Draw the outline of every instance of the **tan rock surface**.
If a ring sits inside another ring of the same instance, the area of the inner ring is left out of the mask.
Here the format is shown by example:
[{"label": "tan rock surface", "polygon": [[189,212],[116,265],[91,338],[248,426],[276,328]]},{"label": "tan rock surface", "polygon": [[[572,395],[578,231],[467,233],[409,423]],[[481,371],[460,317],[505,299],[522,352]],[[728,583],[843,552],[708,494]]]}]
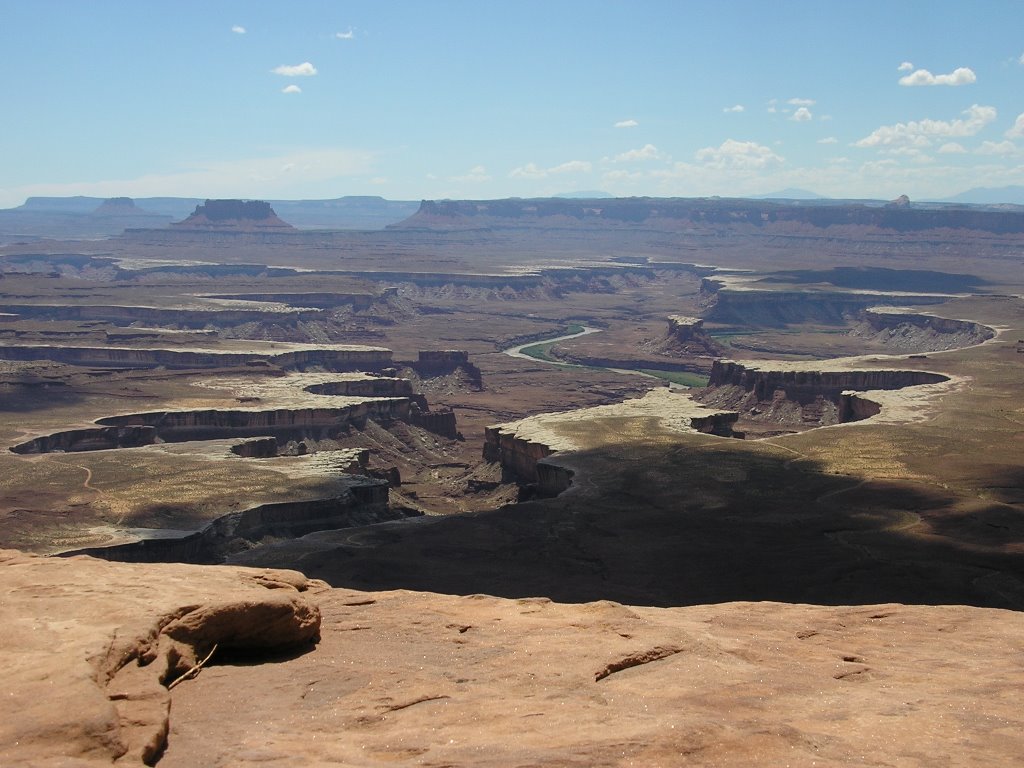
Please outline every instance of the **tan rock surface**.
[{"label": "tan rock surface", "polygon": [[1024,618],[1019,613],[961,607],[901,606],[827,607],[770,603],[741,603],[666,609],[628,607],[608,602],[564,606],[541,599],[506,600],[481,596],[455,597],[401,591],[370,594],[339,589],[318,595],[324,616],[324,637],[315,652],[275,664],[212,667],[175,689],[169,750],[160,766],[315,765],[578,766],[835,766],[1012,765],[1024,755],[1024,719],[1018,703],[1024,680]]},{"label": "tan rock surface", "polygon": [[[680,608],[636,608],[613,603],[557,604],[543,598],[509,600],[477,595],[462,597],[403,591],[370,593],[325,588],[293,572],[220,567],[112,564],[85,558],[47,559],[6,552],[0,560],[0,641],[7,675],[0,713],[0,765],[133,765],[159,758],[160,766],[450,765],[455,766],[864,765],[868,766],[1013,765],[1024,755],[1024,720],[1018,698],[1024,684],[1024,616],[1017,612],[952,606],[829,607],[772,603],[738,603]],[[168,692],[162,683],[192,666],[216,642],[220,648],[199,675]],[[323,637],[311,652],[265,652],[308,640],[319,628]],[[238,654],[238,648],[263,649],[262,654]],[[159,753],[169,723],[168,748]]]},{"label": "tan rock surface", "polygon": [[165,744],[171,695],[165,685],[188,670],[216,645],[222,654],[230,649],[267,649],[308,647],[319,631],[320,611],[300,594],[311,584],[301,574],[286,571],[228,568],[199,568],[176,564],[139,566],[109,563],[89,558],[40,558],[4,550],[0,554],[0,661],[5,671],[4,691],[0,699],[0,765],[92,765],[152,763]]}]

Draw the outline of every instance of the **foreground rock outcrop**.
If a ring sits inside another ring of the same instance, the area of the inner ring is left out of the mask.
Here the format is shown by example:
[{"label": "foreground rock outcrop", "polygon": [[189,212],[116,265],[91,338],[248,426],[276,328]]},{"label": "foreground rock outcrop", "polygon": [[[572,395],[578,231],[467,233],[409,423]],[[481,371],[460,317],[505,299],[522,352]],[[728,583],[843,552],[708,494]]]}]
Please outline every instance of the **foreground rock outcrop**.
[{"label": "foreground rock outcrop", "polygon": [[165,747],[171,698],[168,686],[216,647],[221,655],[242,651],[266,653],[309,648],[320,634],[320,610],[302,594],[315,585],[296,572],[229,568],[203,569],[181,565],[151,565],[143,568],[85,558],[47,559],[4,550],[0,555],[0,654],[5,671],[5,694],[0,699],[0,765],[152,765]]},{"label": "foreground rock outcrop", "polygon": [[[6,552],[0,558],[0,656],[8,673],[0,706],[0,763],[11,765],[131,766],[159,762],[161,766],[338,765],[562,766],[569,765],[822,765],[907,766],[1016,764],[1024,750],[1024,720],[1018,703],[1024,672],[1019,662],[1024,615],[1009,611],[951,606],[875,605],[844,607],[749,602],[662,609],[629,607],[608,601],[566,606],[541,598],[509,600],[477,595],[461,597],[403,591],[371,593],[324,588],[294,572],[221,567],[115,565],[87,558],[47,559]],[[169,690],[165,687],[217,646],[199,674]]]}]

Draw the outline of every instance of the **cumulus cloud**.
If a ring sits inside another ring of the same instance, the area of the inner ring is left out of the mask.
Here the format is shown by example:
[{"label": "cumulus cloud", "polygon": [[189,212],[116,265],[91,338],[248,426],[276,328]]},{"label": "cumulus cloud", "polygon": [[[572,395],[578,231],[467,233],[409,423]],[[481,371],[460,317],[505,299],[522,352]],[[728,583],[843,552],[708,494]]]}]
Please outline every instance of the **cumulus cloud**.
[{"label": "cumulus cloud", "polygon": [[480,183],[490,181],[492,177],[487,173],[486,168],[482,165],[477,165],[470,169],[468,173],[459,176],[451,177],[451,181],[463,183]]},{"label": "cumulus cloud", "polygon": [[632,119],[628,119],[614,123],[614,128],[629,128],[636,127],[640,124],[636,120]]},{"label": "cumulus cloud", "polygon": [[928,119],[879,127],[868,136],[856,141],[854,145],[863,148],[901,146],[915,146],[920,147],[931,146],[933,138],[973,136],[996,118],[997,112],[994,107],[975,104],[963,112],[966,118],[946,121]]},{"label": "cumulus cloud", "polygon": [[314,76],[319,72],[314,65],[308,61],[297,65],[281,65],[270,71],[275,74],[291,77],[308,76]]},{"label": "cumulus cloud", "polygon": [[236,34],[242,35],[246,34],[247,31],[245,27],[239,25],[231,26],[231,31]]},{"label": "cumulus cloud", "polygon": [[960,144],[956,142],[947,142],[940,146],[937,151],[941,154],[963,154],[968,151]]},{"label": "cumulus cloud", "polygon": [[1005,137],[1010,139],[1019,138],[1024,138],[1024,113],[1017,116],[1014,126],[1005,132]]},{"label": "cumulus cloud", "polygon": [[788,104],[795,106],[802,107],[807,107],[812,106],[817,102],[813,99],[799,98],[792,98],[787,101]]},{"label": "cumulus cloud", "polygon": [[350,26],[346,32],[339,32],[335,33],[335,38],[343,40],[349,40],[354,39],[355,35],[354,31]]},{"label": "cumulus cloud", "polygon": [[934,75],[926,69],[919,69],[899,79],[900,86],[935,86],[939,85],[954,86],[959,86],[974,83],[977,79],[975,73],[969,68],[961,67],[948,74]]},{"label": "cumulus cloud", "polygon": [[706,147],[696,152],[695,156],[697,160],[712,168],[751,169],[760,169],[776,163],[780,163],[784,160],[769,148],[752,141],[744,142],[728,139],[718,147]]},{"label": "cumulus cloud", "polygon": [[908,61],[904,61],[898,66],[897,70],[903,72],[911,71],[915,68],[912,63]]},{"label": "cumulus cloud", "polygon": [[299,86],[293,84],[287,86],[280,91],[285,94],[297,94],[303,92]]},{"label": "cumulus cloud", "polygon": [[615,162],[630,162],[660,159],[664,156],[654,145],[648,143],[644,147],[627,151],[618,155],[614,159]]},{"label": "cumulus cloud", "polygon": [[819,144],[837,144],[839,140],[835,137],[831,136],[829,137],[825,137],[816,141]]},{"label": "cumulus cloud", "polygon": [[975,150],[976,154],[985,155],[1011,155],[1018,154],[1020,150],[1014,143],[1008,140],[1001,141],[1003,142],[984,141],[980,147]]},{"label": "cumulus cloud", "polygon": [[740,104],[736,104],[736,105],[722,109],[724,113],[741,113],[745,111],[745,107]]},{"label": "cumulus cloud", "polygon": [[809,109],[804,106],[800,106],[793,114],[790,119],[799,122],[804,122],[812,120],[813,116]]},{"label": "cumulus cloud", "polygon": [[575,160],[563,163],[552,168],[548,169],[548,173],[554,174],[578,172],[589,172],[592,168],[592,164],[588,161],[581,161]]},{"label": "cumulus cloud", "polygon": [[542,168],[531,162],[523,166],[515,168],[508,174],[512,178],[537,179],[552,175],[576,172],[591,172],[592,164],[588,161],[573,160],[548,168]]}]

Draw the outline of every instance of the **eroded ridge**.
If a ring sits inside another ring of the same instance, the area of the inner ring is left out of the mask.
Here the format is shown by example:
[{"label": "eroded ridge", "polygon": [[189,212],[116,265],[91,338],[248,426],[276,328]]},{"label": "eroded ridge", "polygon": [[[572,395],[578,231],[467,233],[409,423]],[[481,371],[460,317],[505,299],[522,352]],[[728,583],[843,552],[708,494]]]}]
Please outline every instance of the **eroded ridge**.
[{"label": "eroded ridge", "polygon": [[737,409],[741,426],[753,435],[776,434],[857,421],[877,415],[882,409],[877,399],[862,393],[903,390],[908,388],[951,382],[950,376],[934,372],[908,369],[874,369],[854,367],[860,361],[854,360],[815,364],[804,362],[761,362],[718,360],[713,365],[708,387],[694,395],[699,401],[710,405]]}]

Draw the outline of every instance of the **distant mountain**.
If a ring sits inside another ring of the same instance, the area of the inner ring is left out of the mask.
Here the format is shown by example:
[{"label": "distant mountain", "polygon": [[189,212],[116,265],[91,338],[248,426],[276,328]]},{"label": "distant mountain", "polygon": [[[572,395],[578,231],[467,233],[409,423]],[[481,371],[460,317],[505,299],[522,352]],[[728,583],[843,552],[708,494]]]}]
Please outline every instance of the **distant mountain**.
[{"label": "distant mountain", "polygon": [[295,230],[292,226],[278,217],[270,204],[264,201],[229,199],[206,200],[204,204],[198,205],[193,213],[183,221],[171,223],[171,228],[181,230],[218,231],[241,232]]},{"label": "distant mountain", "polygon": [[592,191],[578,191],[562,193],[554,195],[553,198],[570,199],[603,199],[616,197],[614,195],[600,190]]},{"label": "distant mountain", "polygon": [[772,199],[787,200],[823,200],[828,198],[814,192],[800,188],[788,188],[775,192],[766,194],[749,196],[749,199],[759,199],[768,200]]},{"label": "distant mountain", "polygon": [[942,202],[981,205],[997,205],[1001,204],[1024,205],[1024,185],[1012,185],[995,188],[978,187],[967,190],[954,196],[935,201]]},{"label": "distant mountain", "polygon": [[[125,228],[161,228],[190,216],[205,200],[194,198],[160,197],[138,198],[106,198],[78,196],[74,197],[29,197],[21,207],[0,210],[0,243],[35,240],[42,238],[102,238],[120,235]],[[419,201],[392,201],[376,196],[350,196],[324,200],[272,200],[268,201],[284,220],[300,229],[343,229],[378,230],[413,215],[419,207]]]}]

